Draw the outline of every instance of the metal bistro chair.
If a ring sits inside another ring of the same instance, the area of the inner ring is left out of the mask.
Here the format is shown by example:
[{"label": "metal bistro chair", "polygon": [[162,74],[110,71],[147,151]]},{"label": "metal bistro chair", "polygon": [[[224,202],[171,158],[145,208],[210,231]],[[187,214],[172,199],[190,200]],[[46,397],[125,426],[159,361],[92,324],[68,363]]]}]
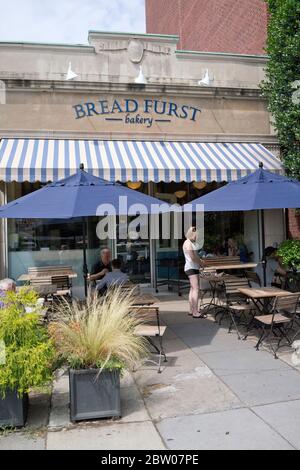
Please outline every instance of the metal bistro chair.
[{"label": "metal bistro chair", "polygon": [[296,310],[296,314],[295,314],[293,322],[291,326],[291,331],[293,335],[293,337],[291,341],[292,343],[299,337],[300,333],[300,293],[299,295],[299,299],[298,304]]},{"label": "metal bistro chair", "polygon": [[258,274],[255,272],[251,271],[247,271],[246,270],[245,275],[249,283],[250,287],[255,287],[257,286],[262,287],[262,283],[260,278]]},{"label": "metal bistro chair", "polygon": [[[136,335],[139,336],[145,337],[156,353],[158,354],[159,358],[158,362],[147,360],[146,362],[154,364],[158,366],[158,373],[162,373],[162,361],[167,362],[167,358],[163,346],[163,337],[168,327],[161,325],[160,314],[159,307],[142,305],[137,305],[132,308],[132,313],[141,317],[142,317],[144,324],[137,327],[135,331]],[[141,295],[140,285],[136,285],[129,282],[119,286],[122,294],[129,294],[137,297]],[[157,339],[158,344],[155,343],[155,339]]]},{"label": "metal bistro chair", "polygon": [[238,326],[243,324],[243,325],[247,326],[249,322],[247,315],[254,311],[256,312],[256,308],[253,302],[246,300],[244,295],[238,291],[243,288],[249,288],[249,281],[245,278],[241,278],[229,277],[224,279],[225,293],[226,305],[222,309],[223,312],[220,321],[220,325],[224,316],[229,314],[230,318],[230,323],[228,333],[231,333],[233,326],[235,327],[239,340],[243,339],[242,338]]},{"label": "metal bistro chair", "polygon": [[[221,298],[223,291],[223,276],[220,276],[215,273],[211,272],[202,271],[200,274],[200,280],[199,284],[200,290],[200,310],[208,314],[211,312],[209,311],[216,312],[218,308],[222,308],[222,302]],[[205,301],[205,296],[210,296],[209,302],[207,304]]]},{"label": "metal bistro chair", "polygon": [[131,294],[135,296],[137,296],[141,294],[140,284],[134,284],[130,282],[125,282],[127,283],[120,284],[115,286],[116,288],[121,290],[122,294]]},{"label": "metal bistro chair", "polygon": [[[154,350],[158,355],[158,362],[150,360],[146,360],[145,362],[154,364],[154,365],[158,366],[158,373],[161,374],[162,372],[162,360],[166,363],[168,362],[166,354],[164,349],[163,342],[163,338],[168,327],[161,325],[159,307],[137,307],[139,306],[133,308],[133,312],[137,315],[142,316],[145,324],[138,326],[135,331],[136,335],[139,336],[145,337]],[[155,339],[157,339],[157,345]]]},{"label": "metal bistro chair", "polygon": [[297,308],[300,296],[300,292],[296,294],[290,294],[286,296],[276,298],[273,306],[272,313],[255,317],[255,320],[262,330],[260,338],[256,346],[258,352],[261,344],[272,336],[274,336],[278,338],[277,348],[275,350],[271,342],[271,348],[274,354],[275,359],[278,359],[277,353],[281,346],[282,341],[286,339],[287,343],[291,346],[294,340],[288,336],[288,330],[292,328],[295,322],[297,314]]},{"label": "metal bistro chair", "polygon": [[57,286],[57,290],[54,295],[53,297],[57,300],[62,299],[67,300],[71,300],[72,294],[71,290],[72,286],[69,276],[63,276],[59,275],[61,276],[52,276],[51,280],[52,284]]}]

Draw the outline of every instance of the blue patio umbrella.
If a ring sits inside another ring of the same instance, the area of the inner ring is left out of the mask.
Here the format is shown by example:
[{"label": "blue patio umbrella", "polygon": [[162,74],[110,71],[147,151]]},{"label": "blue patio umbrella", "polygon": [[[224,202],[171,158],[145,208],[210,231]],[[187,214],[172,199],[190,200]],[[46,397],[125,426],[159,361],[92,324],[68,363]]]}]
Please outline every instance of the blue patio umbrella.
[{"label": "blue patio umbrella", "polygon": [[[260,168],[255,172],[237,181],[232,182],[221,188],[195,200],[188,205],[190,211],[191,206],[195,212],[198,205],[204,205],[204,212],[261,211],[262,219],[262,239],[263,251],[265,251],[265,229],[264,210],[273,209],[284,209],[300,207],[300,182],[293,179],[269,172],[263,169],[263,164],[260,164]],[[264,256],[264,283],[266,286],[266,261]]]},{"label": "blue patio umbrella", "polygon": [[[162,209],[157,207],[163,203],[157,199],[139,192],[130,189],[119,184],[106,181],[96,177],[84,171],[83,165],[81,165],[80,170],[75,174],[63,180],[52,183],[39,190],[14,201],[5,206],[0,207],[0,219],[65,219],[82,218],[83,222],[83,240],[84,264],[83,268],[85,283],[85,292],[87,295],[87,276],[88,272],[86,250],[86,218],[90,216],[109,215],[128,215],[128,207],[135,206],[136,213],[147,215],[148,214],[157,214],[166,209],[167,205]],[[104,209],[105,214],[98,211],[101,204]]]}]

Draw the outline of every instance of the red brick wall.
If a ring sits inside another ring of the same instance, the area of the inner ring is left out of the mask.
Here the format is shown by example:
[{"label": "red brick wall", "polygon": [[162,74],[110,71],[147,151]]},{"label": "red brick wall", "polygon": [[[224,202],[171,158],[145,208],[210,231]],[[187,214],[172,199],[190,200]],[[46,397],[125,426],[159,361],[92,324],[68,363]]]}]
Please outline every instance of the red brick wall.
[{"label": "red brick wall", "polygon": [[267,7],[264,0],[146,0],[146,20],[148,33],[165,34],[176,34],[180,36],[179,49],[186,50],[217,52],[227,52],[249,54],[265,54],[264,50],[267,34]]},{"label": "red brick wall", "polygon": [[289,210],[288,215],[289,239],[290,238],[300,239],[300,214],[298,210],[297,212],[294,210]]}]

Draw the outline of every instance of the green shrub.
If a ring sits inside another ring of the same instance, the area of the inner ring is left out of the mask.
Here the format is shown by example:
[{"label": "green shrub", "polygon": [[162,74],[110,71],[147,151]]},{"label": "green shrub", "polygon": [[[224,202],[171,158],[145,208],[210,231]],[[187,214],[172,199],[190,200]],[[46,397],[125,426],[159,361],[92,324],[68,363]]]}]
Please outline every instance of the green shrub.
[{"label": "green shrub", "polygon": [[55,350],[52,342],[45,327],[40,324],[40,317],[39,310],[36,306],[35,312],[27,315],[25,311],[25,306],[35,307],[38,299],[37,294],[28,288],[24,288],[17,293],[9,292],[4,299],[5,308],[0,309],[0,340],[5,344],[5,359],[4,364],[0,365],[0,394],[3,398],[7,390],[17,390],[20,396],[25,393],[27,393],[34,388],[41,387],[47,384],[51,381],[54,361],[55,357]]},{"label": "green shrub", "polygon": [[277,253],[278,255],[282,260],[283,265],[288,268],[295,270],[298,270],[300,267],[300,240],[289,240],[282,243]]}]

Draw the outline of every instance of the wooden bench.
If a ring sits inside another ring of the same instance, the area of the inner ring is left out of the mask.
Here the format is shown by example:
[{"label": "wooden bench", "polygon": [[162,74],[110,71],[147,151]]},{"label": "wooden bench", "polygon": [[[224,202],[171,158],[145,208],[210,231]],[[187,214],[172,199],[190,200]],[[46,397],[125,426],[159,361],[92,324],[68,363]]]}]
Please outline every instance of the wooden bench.
[{"label": "wooden bench", "polygon": [[36,288],[43,286],[51,285],[56,286],[56,291],[52,295],[56,298],[71,298],[71,289],[72,285],[71,282],[70,277],[73,277],[74,273],[72,267],[66,266],[45,266],[43,267],[32,267],[28,268],[28,276],[30,280],[30,285]]}]

